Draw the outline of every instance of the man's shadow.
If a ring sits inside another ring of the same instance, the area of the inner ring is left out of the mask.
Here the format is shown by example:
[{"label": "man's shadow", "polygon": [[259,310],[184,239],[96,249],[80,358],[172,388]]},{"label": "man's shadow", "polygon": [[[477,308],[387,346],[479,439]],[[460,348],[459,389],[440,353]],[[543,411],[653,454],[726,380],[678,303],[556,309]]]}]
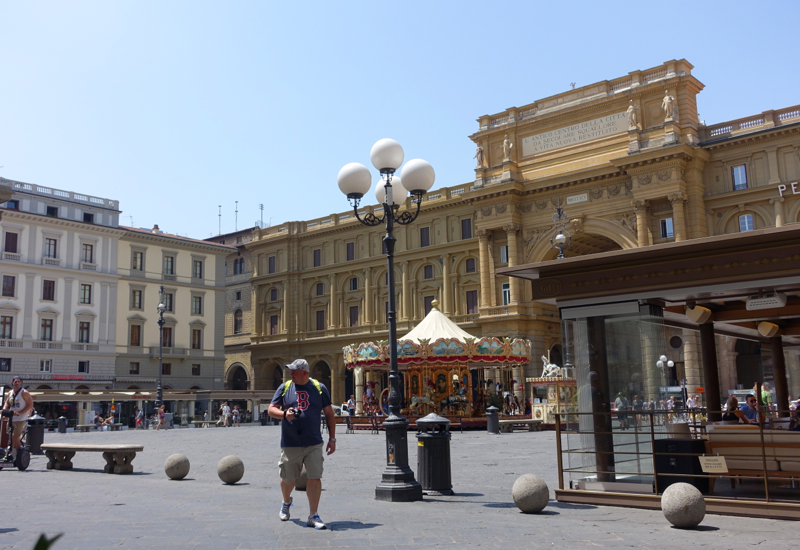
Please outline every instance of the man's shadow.
[{"label": "man's shadow", "polygon": [[[327,523],[327,530],[336,530],[340,531],[349,530],[353,530],[370,529],[382,526],[382,524],[372,523],[364,523],[357,521],[337,521],[333,522]],[[312,527],[308,527],[306,520],[300,519],[291,519],[296,525],[304,528],[313,529]]]}]

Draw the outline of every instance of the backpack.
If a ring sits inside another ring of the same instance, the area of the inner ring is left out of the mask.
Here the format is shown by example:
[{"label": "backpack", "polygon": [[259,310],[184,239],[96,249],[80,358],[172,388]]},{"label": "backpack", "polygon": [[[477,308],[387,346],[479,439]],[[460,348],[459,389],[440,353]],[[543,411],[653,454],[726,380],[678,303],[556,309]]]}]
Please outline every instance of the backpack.
[{"label": "backpack", "polygon": [[[309,382],[310,380],[314,385],[318,391],[320,395],[323,393],[321,387],[320,383],[315,379],[311,378],[309,378]],[[282,399],[286,394],[287,393],[290,386],[294,384],[294,382],[290,383],[292,384],[284,384],[284,388],[282,393],[281,395]]]}]

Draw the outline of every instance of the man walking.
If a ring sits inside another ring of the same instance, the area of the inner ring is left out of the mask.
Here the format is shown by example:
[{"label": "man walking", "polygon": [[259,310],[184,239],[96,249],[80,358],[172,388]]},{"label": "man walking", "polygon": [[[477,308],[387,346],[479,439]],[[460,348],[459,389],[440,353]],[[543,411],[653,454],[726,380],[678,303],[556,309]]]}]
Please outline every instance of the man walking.
[{"label": "man walking", "polygon": [[22,387],[22,380],[20,376],[14,376],[12,380],[12,391],[8,393],[7,398],[2,408],[3,411],[12,411],[3,416],[10,416],[10,420],[13,428],[12,437],[12,456],[15,460],[19,450],[22,446],[21,439],[26,423],[33,408],[33,401],[29,392]]},{"label": "man walking", "polygon": [[324,412],[329,434],[329,438],[326,449],[328,455],[334,454],[336,447],[335,429],[336,425],[329,391],[323,384],[309,377],[309,366],[306,360],[298,359],[286,366],[290,370],[292,381],[283,383],[276,391],[267,412],[271,418],[282,419],[281,434],[280,483],[283,499],[279,516],[282,521],[290,519],[290,508],[293,502],[291,494],[295,486],[295,480],[300,477],[303,466],[306,468],[307,478],[306,492],[309,503],[309,512],[307,526],[317,529],[327,529],[317,513],[322,487],[321,480],[323,469],[322,438],[321,431],[320,414]]}]

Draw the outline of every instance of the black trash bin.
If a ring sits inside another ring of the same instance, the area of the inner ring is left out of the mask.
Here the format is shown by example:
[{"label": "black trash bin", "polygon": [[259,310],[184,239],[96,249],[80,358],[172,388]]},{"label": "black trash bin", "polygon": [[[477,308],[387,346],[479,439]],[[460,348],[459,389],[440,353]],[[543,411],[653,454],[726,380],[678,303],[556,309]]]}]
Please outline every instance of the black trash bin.
[{"label": "black trash bin", "polygon": [[499,409],[493,406],[491,406],[486,409],[487,421],[487,433],[492,434],[500,434],[499,421]]},{"label": "black trash bin", "polygon": [[64,416],[58,418],[58,433],[66,433],[67,429],[67,420]]},{"label": "black trash bin", "polygon": [[434,413],[432,413],[416,421],[418,432],[416,436],[418,440],[418,463],[417,468],[419,481],[424,495],[452,495],[451,465],[450,456],[450,443],[451,435],[449,431],[450,421]]},{"label": "black trash bin", "polygon": [[29,418],[27,422],[27,443],[30,453],[35,454],[43,454],[41,447],[44,441],[44,433],[46,426],[46,419],[38,414]]},{"label": "black trash bin", "polygon": [[[709,478],[702,470],[698,456],[705,455],[705,442],[701,440],[690,440],[667,438],[665,439],[658,439],[654,441],[656,481],[659,495],[672,484],[681,482],[693,485],[703,494],[709,494]],[[668,474],[689,474],[697,477],[672,476]]]},{"label": "black trash bin", "polygon": [[268,416],[267,411],[263,411],[260,416],[260,422],[261,426],[267,426],[268,420]]}]

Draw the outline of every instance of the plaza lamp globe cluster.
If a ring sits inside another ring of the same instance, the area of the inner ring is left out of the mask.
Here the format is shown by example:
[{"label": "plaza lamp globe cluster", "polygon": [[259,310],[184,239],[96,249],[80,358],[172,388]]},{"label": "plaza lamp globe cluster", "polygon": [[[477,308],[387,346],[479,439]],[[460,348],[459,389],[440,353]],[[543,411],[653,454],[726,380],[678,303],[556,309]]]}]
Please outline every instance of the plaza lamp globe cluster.
[{"label": "plaza lamp globe cluster", "polygon": [[665,389],[665,393],[667,393],[668,383],[668,372],[666,367],[670,368],[674,367],[674,362],[668,359],[665,355],[661,355],[659,359],[656,363],[657,368],[660,369],[664,377]]},{"label": "plaza lamp globe cluster", "polygon": [[163,357],[163,329],[165,322],[164,317],[164,313],[166,309],[165,300],[165,294],[164,287],[161,285],[159,292],[159,302],[157,306],[157,309],[159,316],[157,323],[159,327],[159,355],[158,378],[156,408],[157,410],[163,403],[163,396],[162,375],[163,367],[162,363]]},{"label": "plaza lamp globe cluster", "polygon": [[[413,222],[419,214],[423,197],[431,188],[435,180],[435,171],[429,163],[421,159],[410,160],[403,165],[404,153],[400,144],[394,140],[386,138],[375,143],[370,152],[371,162],[381,175],[375,187],[375,197],[383,207],[378,217],[372,212],[358,212],[361,201],[372,187],[372,174],[367,167],[359,163],[348,163],[338,173],[338,187],[347,197],[354,210],[354,215],[363,225],[372,227],[384,224],[387,230],[383,240],[388,261],[388,312],[390,364],[389,375],[389,415],[383,423],[386,434],[386,450],[387,464],[375,494],[377,500],[396,502],[408,502],[422,499],[422,487],[415,479],[408,463],[407,420],[401,414],[401,388],[397,357],[397,334],[394,259],[395,238],[393,232],[394,224],[407,225]],[[401,210],[410,193],[412,197],[412,208]]]}]

